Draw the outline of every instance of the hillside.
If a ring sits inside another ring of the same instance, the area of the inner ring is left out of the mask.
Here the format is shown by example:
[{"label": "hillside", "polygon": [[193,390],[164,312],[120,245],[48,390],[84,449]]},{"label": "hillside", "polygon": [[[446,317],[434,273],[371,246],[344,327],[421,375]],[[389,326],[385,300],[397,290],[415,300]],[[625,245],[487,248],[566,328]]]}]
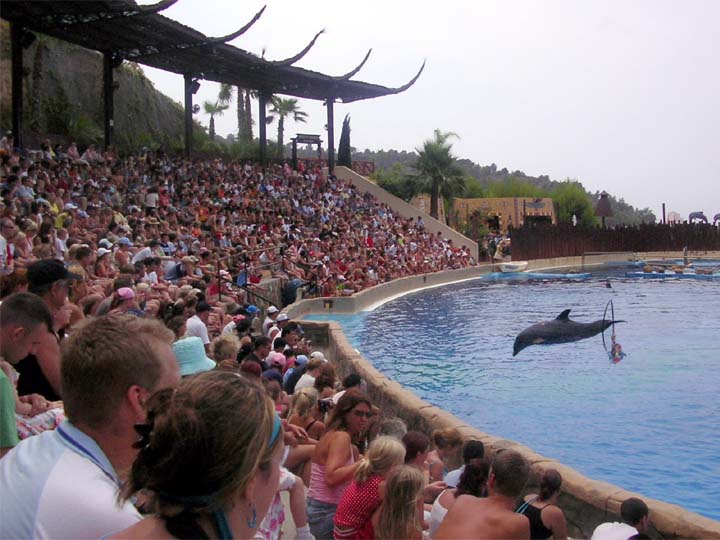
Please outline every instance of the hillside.
[{"label": "hillside", "polygon": [[[24,137],[28,144],[34,144],[46,134],[51,135],[54,142],[65,142],[71,138],[82,144],[102,141],[102,54],[38,34],[36,41],[24,53]],[[126,62],[114,72],[117,89],[114,94],[116,146],[122,151],[131,151],[143,146],[162,144],[167,148],[181,150],[183,143],[183,107],[155,89],[152,83],[136,64]],[[11,128],[11,71],[9,26],[7,22],[0,21],[0,125],[3,130]],[[197,136],[203,137],[202,127]]]}]

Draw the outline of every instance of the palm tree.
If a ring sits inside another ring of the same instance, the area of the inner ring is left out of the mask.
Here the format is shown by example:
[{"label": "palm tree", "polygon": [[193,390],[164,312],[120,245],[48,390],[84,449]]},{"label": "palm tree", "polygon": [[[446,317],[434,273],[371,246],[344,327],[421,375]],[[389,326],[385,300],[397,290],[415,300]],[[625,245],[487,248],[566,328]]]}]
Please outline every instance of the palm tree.
[{"label": "palm tree", "polygon": [[[285,99],[278,96],[272,96],[270,103],[271,107],[270,112],[278,116],[278,133],[277,137],[278,151],[278,157],[282,159],[284,148],[284,122],[286,117],[292,115],[292,119],[296,122],[306,122],[307,113],[301,111],[298,105],[298,100],[294,98]],[[267,116],[268,123],[273,122],[274,116]]]},{"label": "palm tree", "polygon": [[203,105],[205,113],[210,115],[209,129],[209,133],[210,139],[214,141],[215,135],[215,125],[214,119],[215,115],[220,116],[230,107],[226,104],[224,105],[217,101],[213,103],[209,101],[205,101]]},{"label": "palm tree", "polygon": [[456,163],[456,159],[452,152],[452,144],[447,141],[453,137],[458,138],[457,134],[450,132],[443,132],[436,128],[433,138],[424,141],[422,148],[416,148],[418,158],[414,166],[418,174],[416,178],[419,187],[422,191],[429,192],[431,200],[430,215],[437,219],[438,215],[440,197],[453,197],[463,192],[465,187],[463,172]]}]

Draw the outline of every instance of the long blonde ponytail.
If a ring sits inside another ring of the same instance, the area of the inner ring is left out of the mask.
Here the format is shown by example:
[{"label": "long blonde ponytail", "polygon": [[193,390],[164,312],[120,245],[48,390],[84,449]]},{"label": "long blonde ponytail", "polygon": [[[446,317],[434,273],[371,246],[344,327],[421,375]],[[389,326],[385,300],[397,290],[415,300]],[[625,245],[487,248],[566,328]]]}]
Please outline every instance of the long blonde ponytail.
[{"label": "long blonde ponytail", "polygon": [[355,480],[360,483],[365,482],[372,474],[381,474],[386,473],[394,467],[403,463],[405,455],[405,448],[403,444],[395,438],[384,436],[372,441],[365,457],[358,467],[355,474]]}]

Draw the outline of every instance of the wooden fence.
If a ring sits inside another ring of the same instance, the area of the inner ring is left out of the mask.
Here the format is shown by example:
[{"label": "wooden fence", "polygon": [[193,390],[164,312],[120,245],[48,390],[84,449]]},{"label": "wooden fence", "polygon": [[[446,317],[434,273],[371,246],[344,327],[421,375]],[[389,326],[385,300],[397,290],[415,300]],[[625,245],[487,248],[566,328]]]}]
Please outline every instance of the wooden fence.
[{"label": "wooden fence", "polygon": [[562,224],[557,226],[544,226],[519,228],[510,230],[512,259],[517,260],[528,260],[582,255],[589,252],[640,252],[663,251],[682,251],[686,246],[689,250],[698,251],[720,250],[720,228],[704,224],[679,224],[673,225],[651,224],[613,228],[585,227]]}]

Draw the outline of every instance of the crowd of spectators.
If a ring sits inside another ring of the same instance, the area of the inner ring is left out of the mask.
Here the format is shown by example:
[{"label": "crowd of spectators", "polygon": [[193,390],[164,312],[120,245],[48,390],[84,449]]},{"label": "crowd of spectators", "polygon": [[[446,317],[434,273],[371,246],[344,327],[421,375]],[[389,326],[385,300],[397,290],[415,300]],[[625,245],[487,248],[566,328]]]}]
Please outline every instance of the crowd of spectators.
[{"label": "crowd of spectators", "polygon": [[[409,431],[400,418],[386,417],[368,396],[360,376],[351,373],[341,381],[330,358],[312,347],[301,325],[275,305],[257,306],[263,272],[327,296],[349,294],[393,278],[474,264],[467,250],[426,231],[421,219],[402,220],[384,205],[319,170],[293,171],[286,165],[268,168],[218,160],[194,162],[147,155],[120,160],[111,150],[101,154],[91,147],[80,156],[72,144],[64,154],[46,144],[39,153],[19,156],[5,137],[0,143],[2,185],[0,343],[0,491],[14,495],[0,506],[0,538],[230,538],[279,540],[286,515],[280,492],[287,491],[297,539],[531,538],[532,527],[557,540],[566,538],[564,515],[556,504],[562,482],[557,473],[544,476],[540,494],[521,498],[530,466],[516,451],[498,452],[490,464],[479,441],[467,441],[453,428],[431,434]],[[631,527],[637,532],[647,525],[646,515]]]}]

